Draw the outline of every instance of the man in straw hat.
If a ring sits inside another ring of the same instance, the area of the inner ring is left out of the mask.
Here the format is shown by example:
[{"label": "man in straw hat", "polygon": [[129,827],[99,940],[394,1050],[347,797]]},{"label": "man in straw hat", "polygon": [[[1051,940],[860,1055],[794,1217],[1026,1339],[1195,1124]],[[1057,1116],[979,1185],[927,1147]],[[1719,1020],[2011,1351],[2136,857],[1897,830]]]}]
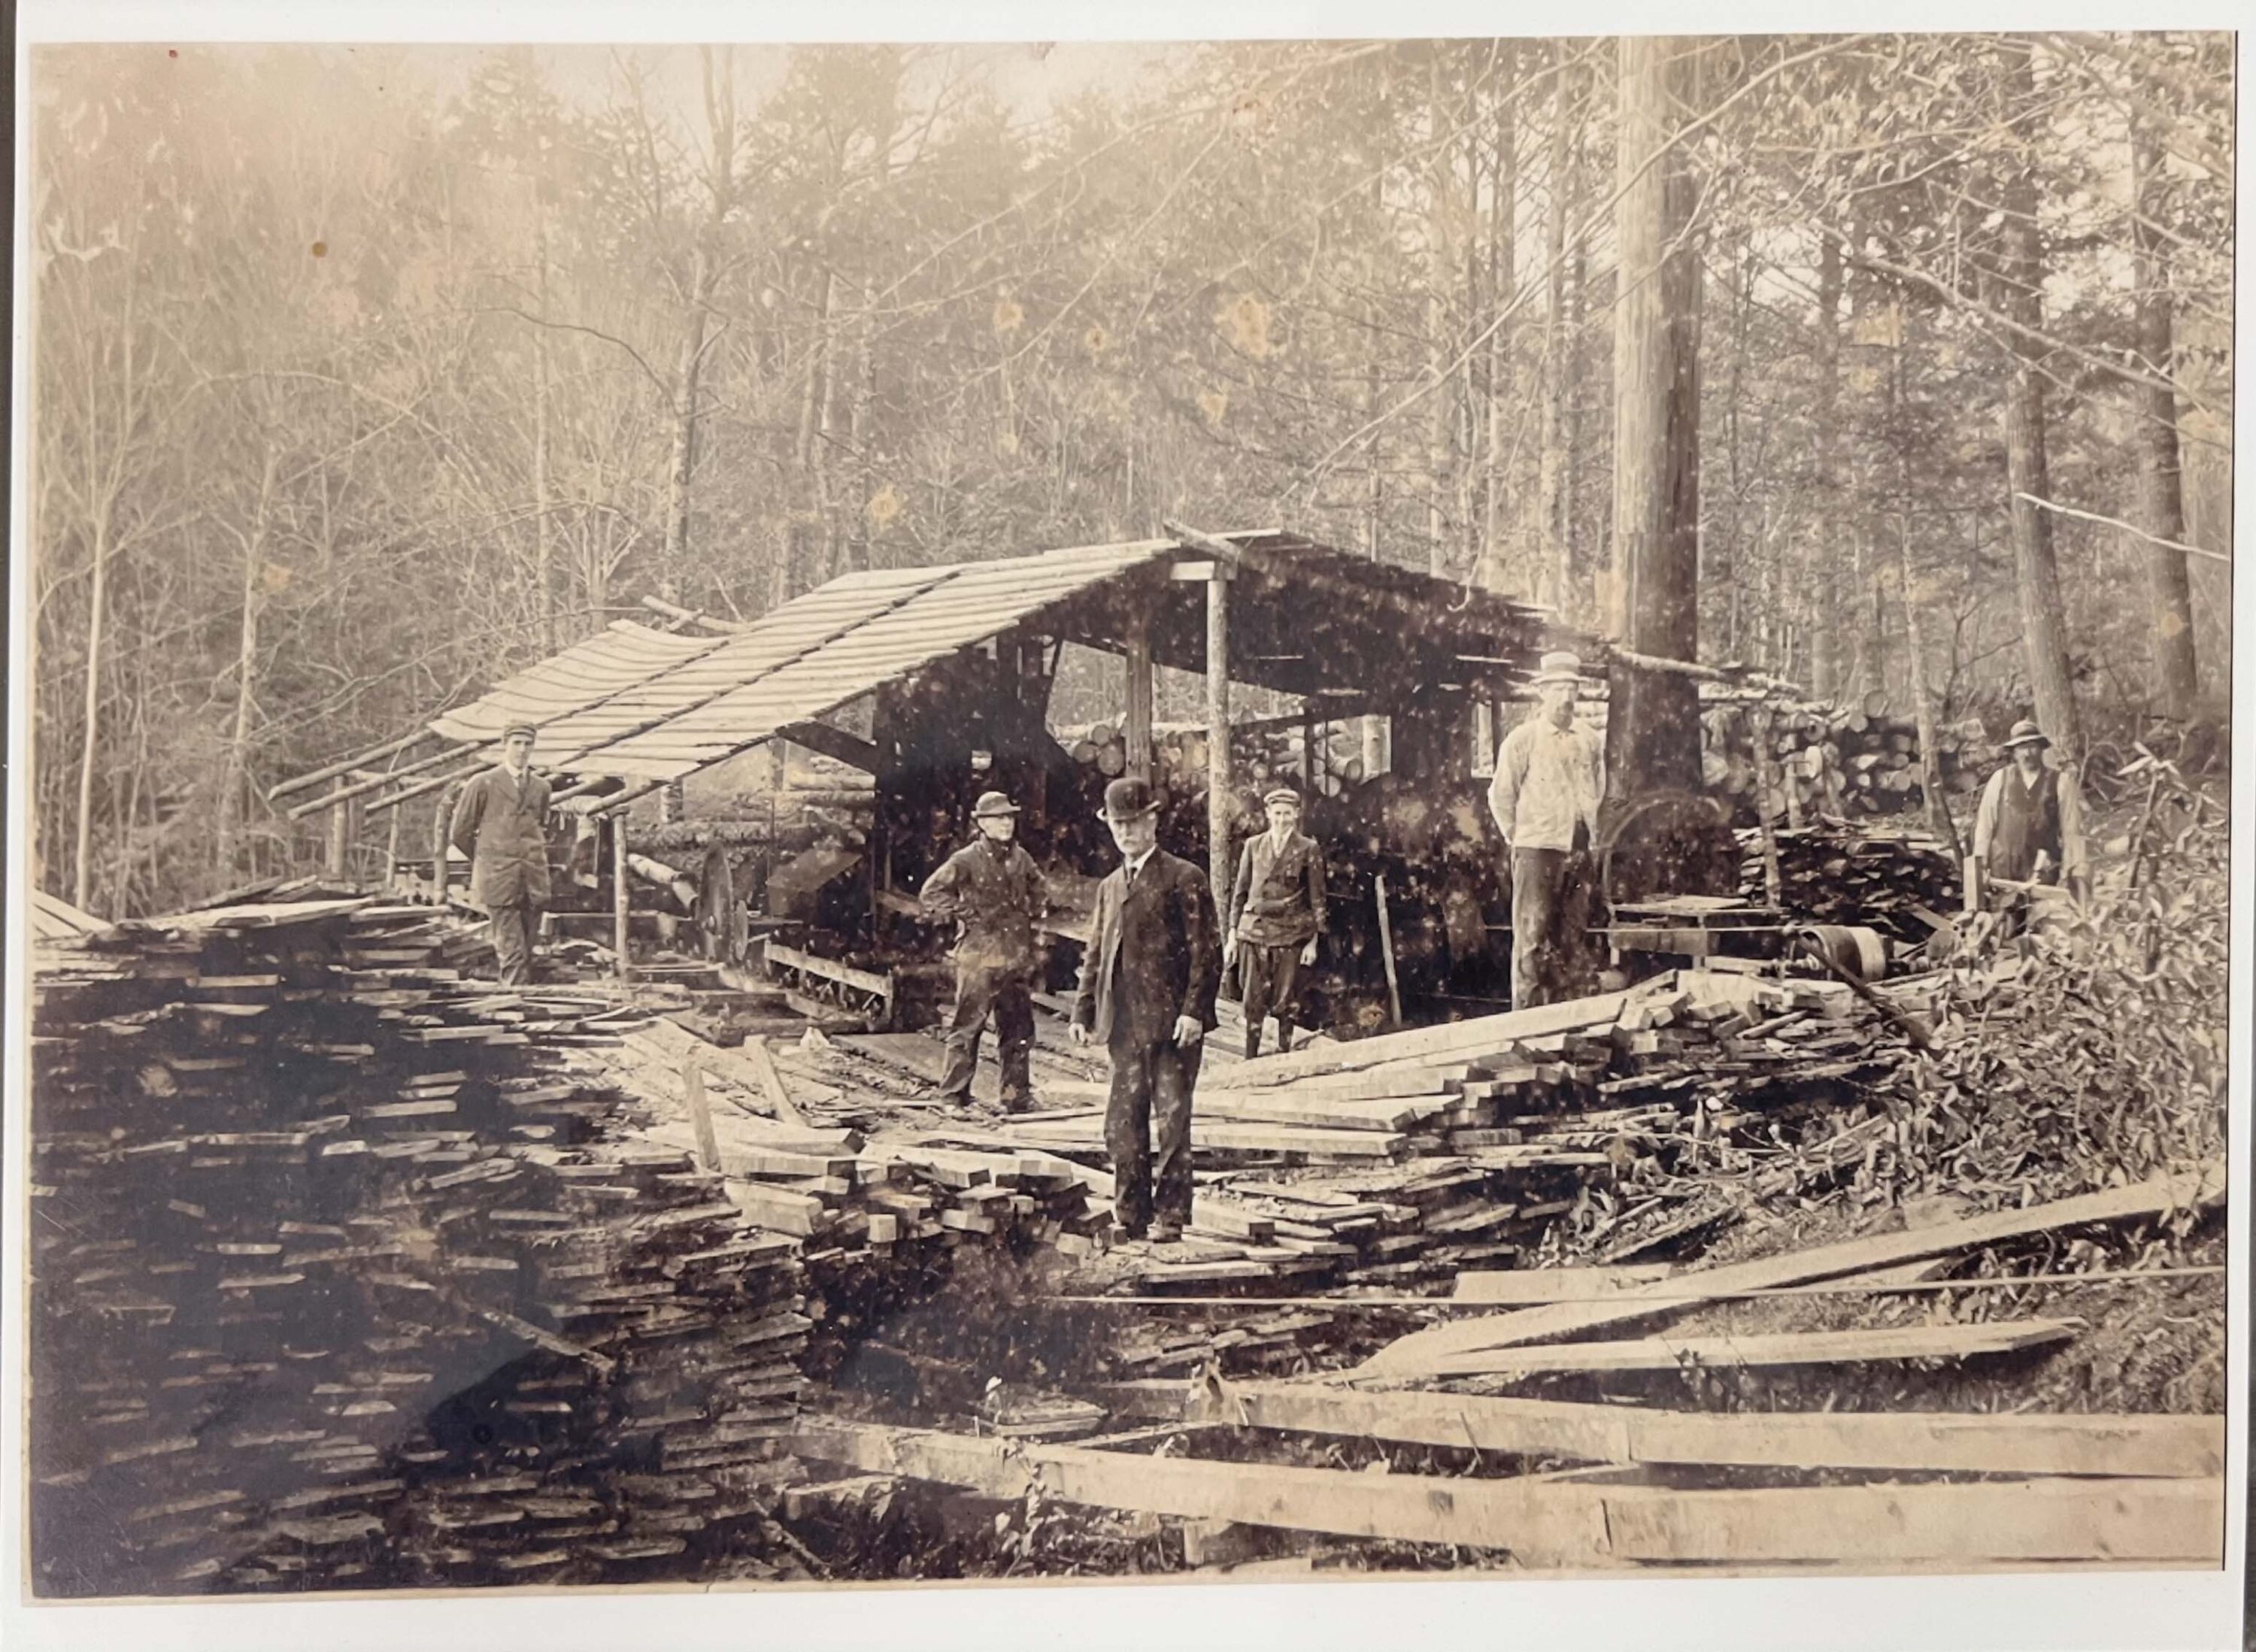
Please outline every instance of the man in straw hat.
[{"label": "man in straw hat", "polygon": [[1110,783],[1102,814],[1124,860],[1099,886],[1093,930],[1084,954],[1069,1033],[1075,1044],[1103,1043],[1112,1070],[1104,1136],[1116,1181],[1115,1214],[1122,1237],[1166,1243],[1178,1239],[1191,1218],[1191,1104],[1206,1032],[1217,1024],[1214,1006],[1221,972],[1215,907],[1207,878],[1195,865],[1157,848],[1158,801],[1148,780],[1130,777]]},{"label": "man in straw hat", "polygon": [[1324,859],[1315,841],[1301,831],[1301,799],[1290,786],[1270,789],[1264,800],[1270,830],[1250,838],[1241,849],[1222,954],[1224,969],[1237,967],[1245,1022],[1245,1055],[1250,1059],[1259,1053],[1264,1020],[1273,1007],[1280,1027],[1280,1049],[1290,1050],[1296,1020],[1299,970],[1314,964],[1326,919]]},{"label": "man in straw hat", "polygon": [[2034,722],[2024,719],[2014,724],[2005,743],[2010,760],[1990,777],[1978,804],[1971,853],[1978,866],[1977,884],[1990,878],[2047,885],[2064,883],[2080,902],[2088,894],[2088,863],[2078,789],[2073,774],[2047,765],[2044,755],[2051,742]]},{"label": "man in straw hat", "polygon": [[516,724],[504,731],[502,764],[471,779],[459,797],[451,821],[448,841],[471,860],[469,899],[488,912],[501,984],[520,986],[532,982],[534,944],[551,886],[546,821],[550,801],[549,784],[530,768],[537,732],[531,724]]},{"label": "man in straw hat", "polygon": [[995,1023],[1002,1070],[1001,1105],[1007,1113],[1031,1108],[1030,1054],[1033,1039],[1033,978],[1040,960],[1037,928],[1047,907],[1040,871],[1025,848],[1014,842],[1019,808],[1003,792],[988,790],[973,805],[976,841],[954,853],[926,882],[920,895],[926,911],[956,923],[955,999],[946,1036],[946,1063],[940,1088],[943,1098],[969,1100],[982,1035],[991,1014]]},{"label": "man in straw hat", "polygon": [[1562,1000],[1581,992],[1590,891],[1590,863],[1604,786],[1603,748],[1597,733],[1575,720],[1581,661],[1572,652],[1544,653],[1533,683],[1539,695],[1539,708],[1505,738],[1498,753],[1488,802],[1510,852],[1512,899],[1512,1003],[1515,1009]]}]

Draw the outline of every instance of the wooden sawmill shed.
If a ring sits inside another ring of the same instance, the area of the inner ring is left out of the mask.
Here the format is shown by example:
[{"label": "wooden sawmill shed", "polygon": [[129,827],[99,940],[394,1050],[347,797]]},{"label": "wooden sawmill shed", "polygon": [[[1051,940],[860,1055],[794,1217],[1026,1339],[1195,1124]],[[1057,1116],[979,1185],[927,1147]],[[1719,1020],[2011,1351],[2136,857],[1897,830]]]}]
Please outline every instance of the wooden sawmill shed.
[{"label": "wooden sawmill shed", "polygon": [[[806,961],[850,987],[937,949],[908,931],[922,877],[962,837],[976,794],[999,786],[1022,805],[1021,839],[1052,873],[1059,935],[1077,937],[1088,887],[1112,855],[1094,814],[1107,773],[1075,759],[1049,721],[1051,692],[1068,644],[1122,658],[1121,769],[1156,779],[1169,799],[1162,841],[1209,865],[1219,900],[1226,900],[1237,842],[1260,824],[1257,787],[1273,773],[1303,785],[1346,837],[1340,902],[1359,980],[1383,992],[1373,945],[1411,961],[1397,1001],[1463,971],[1418,971],[1419,935],[1455,934],[1443,954],[1477,952],[1501,900],[1477,771],[1546,648],[1598,649],[1536,607],[1273,530],[1210,535],[1169,527],[1174,536],[981,561],[849,573],[748,623],[675,613],[676,631],[620,620],[409,733],[277,787],[278,797],[321,791],[291,808],[293,817],[328,814],[335,874],[375,821],[387,815],[386,877],[442,899],[447,856],[432,846],[455,787],[497,757],[502,731],[521,721],[539,727],[535,766],[550,776],[559,804],[580,815],[582,888],[609,885],[587,917],[609,923],[620,969],[629,968],[630,900],[660,898],[644,857],[666,790],[760,745],[784,741],[871,775],[872,810],[864,840],[812,858],[829,898],[794,907],[793,924],[764,909],[772,859],[748,876],[715,830],[702,866],[665,857],[707,892],[704,926],[725,952],[740,955],[748,929],[773,936],[770,957]],[[1171,752],[1204,756],[1203,774],[1160,763],[1153,736],[1155,667],[1203,679],[1205,729]],[[1337,755],[1350,723],[1385,719],[1383,776]],[[1280,760],[1250,773],[1241,753],[1257,722]],[[1232,688],[1263,690],[1264,717],[1233,716]],[[716,880],[729,892],[716,914],[709,896]]]}]

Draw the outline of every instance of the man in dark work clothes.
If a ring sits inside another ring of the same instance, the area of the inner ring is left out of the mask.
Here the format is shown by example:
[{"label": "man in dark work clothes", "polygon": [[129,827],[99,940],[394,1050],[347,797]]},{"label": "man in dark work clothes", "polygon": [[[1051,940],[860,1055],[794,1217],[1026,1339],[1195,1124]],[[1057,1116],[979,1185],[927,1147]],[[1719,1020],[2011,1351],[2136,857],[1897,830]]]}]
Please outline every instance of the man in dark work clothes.
[{"label": "man in dark work clothes", "polygon": [[977,839],[949,858],[926,882],[920,894],[927,912],[958,923],[958,939],[951,957],[955,969],[955,994],[946,1040],[946,1064],[940,1087],[942,1097],[961,1101],[969,1098],[982,1034],[991,1013],[995,1023],[1002,1070],[1001,1105],[1006,1113],[1031,1108],[1030,1055],[1034,1033],[1031,992],[1039,955],[1036,928],[1047,907],[1041,872],[1027,851],[1014,842],[1018,808],[1003,792],[982,794],[971,811]]},{"label": "man in dark work clothes", "polygon": [[2046,765],[2043,753],[2051,743],[2034,723],[2025,720],[2015,723],[2005,744],[2012,760],[1992,775],[1980,798],[1971,851],[1984,877],[2046,885],[2065,884],[2079,902],[2088,895],[2088,862],[2078,791],[2074,774]]},{"label": "man in dark work clothes", "polygon": [[533,944],[551,889],[545,822],[551,798],[549,784],[529,767],[537,731],[529,724],[516,724],[504,731],[502,765],[474,777],[463,789],[451,821],[449,842],[472,860],[469,898],[489,913],[500,980],[504,985],[523,985],[532,982]]},{"label": "man in dark work clothes", "polygon": [[1241,851],[1223,943],[1224,968],[1237,967],[1245,1024],[1245,1055],[1250,1060],[1259,1053],[1264,1019],[1273,1010],[1280,1026],[1279,1049],[1290,1051],[1297,1017],[1299,971],[1316,961],[1317,940],[1326,923],[1325,866],[1321,847],[1300,830],[1301,795],[1287,786],[1268,791],[1264,801],[1271,830],[1249,838]]},{"label": "man in dark work clothes", "polygon": [[1100,1042],[1107,1048],[1111,1074],[1104,1138],[1115,1175],[1115,1217],[1122,1237],[1167,1244],[1180,1239],[1192,1211],[1191,1102],[1207,1031],[1217,1025],[1215,1005],[1221,969],[1216,910],[1207,876],[1195,865],[1157,848],[1158,801],[1146,780],[1124,777],[1108,785],[1103,815],[1124,862],[1099,885],[1093,931],[1084,954],[1069,1034],[1076,1044]]}]

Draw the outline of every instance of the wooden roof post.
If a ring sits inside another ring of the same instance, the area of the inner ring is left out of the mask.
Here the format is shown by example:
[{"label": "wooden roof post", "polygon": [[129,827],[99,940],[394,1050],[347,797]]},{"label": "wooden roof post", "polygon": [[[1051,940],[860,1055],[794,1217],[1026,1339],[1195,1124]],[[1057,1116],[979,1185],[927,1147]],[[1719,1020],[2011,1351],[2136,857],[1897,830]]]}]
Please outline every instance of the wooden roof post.
[{"label": "wooden roof post", "polygon": [[1207,653],[1206,659],[1209,767],[1209,846],[1210,882],[1218,913],[1227,912],[1230,895],[1230,823],[1231,819],[1228,625],[1230,581],[1228,566],[1217,560],[1207,584]]},{"label": "wooden roof post", "polygon": [[614,812],[610,820],[613,839],[613,923],[616,978],[623,982],[630,979],[629,940],[630,928],[627,812],[624,808]]},{"label": "wooden roof post", "polygon": [[347,875],[349,869],[349,851],[352,819],[349,803],[342,801],[331,804],[326,813],[328,830],[326,872],[329,878],[341,879]]},{"label": "wooden roof post", "polygon": [[1126,630],[1125,775],[1148,781],[1153,778],[1153,734],[1154,684],[1150,640],[1151,604],[1147,592],[1137,590],[1131,592]]}]

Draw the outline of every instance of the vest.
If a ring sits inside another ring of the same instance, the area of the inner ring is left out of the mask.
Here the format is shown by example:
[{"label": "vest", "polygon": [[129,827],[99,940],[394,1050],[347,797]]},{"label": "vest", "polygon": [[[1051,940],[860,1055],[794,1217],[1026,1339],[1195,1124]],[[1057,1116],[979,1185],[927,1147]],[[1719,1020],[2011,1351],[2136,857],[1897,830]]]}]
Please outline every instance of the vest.
[{"label": "vest", "polygon": [[2036,855],[2041,851],[2050,856],[2050,868],[2045,881],[2056,883],[2061,874],[2063,852],[2057,770],[2043,769],[2033,785],[2024,781],[2018,766],[2006,771],[2000,787],[1999,815],[1992,844],[1991,861],[1993,876],[2022,882],[2031,879]]}]

